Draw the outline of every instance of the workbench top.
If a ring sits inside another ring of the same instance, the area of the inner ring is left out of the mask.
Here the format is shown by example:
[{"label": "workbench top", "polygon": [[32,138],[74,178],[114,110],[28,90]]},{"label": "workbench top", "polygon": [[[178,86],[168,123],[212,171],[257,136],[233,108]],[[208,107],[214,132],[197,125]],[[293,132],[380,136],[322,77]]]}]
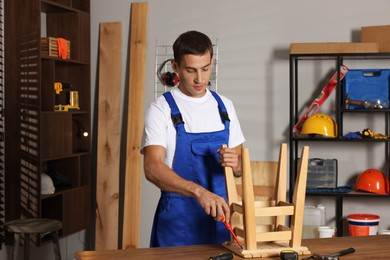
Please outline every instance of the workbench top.
[{"label": "workbench top", "polygon": [[[185,246],[154,248],[143,248],[120,250],[90,251],[82,251],[75,254],[76,260],[108,260],[112,259],[119,260],[126,259],[159,260],[163,259],[208,260],[210,256],[215,256],[229,251],[221,245],[197,245],[195,246]],[[302,241],[302,245],[307,247],[312,252],[327,255],[352,247],[356,250],[354,253],[340,257],[340,260],[357,259],[390,259],[390,236],[386,235],[377,235],[379,236],[357,237],[341,237],[333,238],[311,239],[306,239]],[[281,259],[278,257],[271,257],[269,258],[260,258],[263,259]],[[234,259],[245,259],[235,255]],[[307,258],[308,255],[298,257],[300,259]]]}]

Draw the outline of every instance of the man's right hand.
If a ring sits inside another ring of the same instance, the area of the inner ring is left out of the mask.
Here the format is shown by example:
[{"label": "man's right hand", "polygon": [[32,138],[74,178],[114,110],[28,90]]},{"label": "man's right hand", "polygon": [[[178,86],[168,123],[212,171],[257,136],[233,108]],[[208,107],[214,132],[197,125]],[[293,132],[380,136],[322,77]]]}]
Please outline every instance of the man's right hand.
[{"label": "man's right hand", "polygon": [[196,198],[199,203],[204,209],[206,214],[211,216],[212,217],[217,221],[221,221],[222,217],[225,216],[225,218],[229,223],[230,217],[230,209],[224,198],[217,195],[213,193],[202,187],[200,187],[198,191],[196,193]]},{"label": "man's right hand", "polygon": [[186,196],[195,198],[204,209],[206,214],[212,216],[216,221],[220,221],[224,213],[227,220],[230,221],[230,209],[224,198],[217,195],[209,191],[196,183],[184,179],[177,174],[164,163],[165,153],[165,148],[157,145],[144,147],[144,170],[146,179],[153,183],[162,190],[179,194]]}]

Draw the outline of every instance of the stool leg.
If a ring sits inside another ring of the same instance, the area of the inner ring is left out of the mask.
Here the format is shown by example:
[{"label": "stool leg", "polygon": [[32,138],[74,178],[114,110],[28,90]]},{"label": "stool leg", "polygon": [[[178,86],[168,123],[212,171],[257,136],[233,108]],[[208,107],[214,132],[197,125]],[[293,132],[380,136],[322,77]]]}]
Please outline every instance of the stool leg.
[{"label": "stool leg", "polygon": [[29,248],[30,239],[30,235],[29,233],[25,233],[24,240],[25,240],[24,243],[24,260],[29,260],[29,252],[30,246]]},{"label": "stool leg", "polygon": [[14,233],[14,242],[12,250],[12,260],[17,260],[18,258],[19,249],[20,241],[20,234],[16,233]]},{"label": "stool leg", "polygon": [[59,244],[58,233],[57,231],[53,232],[51,234],[53,242],[53,246],[55,258],[55,260],[61,260],[61,256]]}]

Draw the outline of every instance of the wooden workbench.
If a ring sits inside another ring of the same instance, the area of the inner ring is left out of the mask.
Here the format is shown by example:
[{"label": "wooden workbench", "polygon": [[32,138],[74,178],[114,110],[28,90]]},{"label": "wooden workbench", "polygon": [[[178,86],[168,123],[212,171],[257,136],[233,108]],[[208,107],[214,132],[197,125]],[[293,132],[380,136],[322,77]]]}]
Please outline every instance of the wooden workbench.
[{"label": "wooden workbench", "polygon": [[[210,257],[229,251],[221,245],[198,245],[196,246],[183,246],[175,247],[153,248],[144,248],[120,250],[92,251],[82,251],[75,254],[76,260],[108,260],[112,259],[119,260],[126,259],[159,260],[164,259],[206,260]],[[303,245],[308,247],[311,252],[319,253],[328,255],[347,248],[351,247],[355,248],[356,252],[351,254],[340,257],[340,260],[357,259],[390,259],[390,236],[380,235],[381,236],[357,237],[346,237],[315,239],[307,239],[302,241]],[[278,257],[262,258],[260,259],[281,259]],[[235,255],[234,259],[245,259]],[[299,258],[300,259],[308,257],[307,255]]]}]

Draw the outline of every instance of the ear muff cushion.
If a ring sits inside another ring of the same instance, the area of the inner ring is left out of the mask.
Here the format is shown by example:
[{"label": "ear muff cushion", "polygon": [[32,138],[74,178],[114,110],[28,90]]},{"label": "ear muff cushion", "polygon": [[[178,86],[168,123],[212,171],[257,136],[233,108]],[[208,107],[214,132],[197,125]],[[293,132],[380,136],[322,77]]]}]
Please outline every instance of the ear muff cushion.
[{"label": "ear muff cushion", "polygon": [[163,68],[165,67],[166,63],[172,61],[172,59],[168,59],[161,64],[157,71],[157,75],[161,83],[167,86],[171,86],[172,87],[178,84],[179,80],[179,77],[177,73],[173,72],[168,72],[162,73]]},{"label": "ear muff cushion", "polygon": [[172,73],[171,74],[173,86],[177,85],[179,81],[179,78],[177,73],[174,72]]},{"label": "ear muff cushion", "polygon": [[166,85],[171,86],[175,86],[178,82],[178,77],[176,73],[174,72],[167,72],[163,75],[163,79]]},{"label": "ear muff cushion", "polygon": [[166,72],[163,77],[163,79],[166,85],[171,86],[172,86],[172,79],[171,79],[172,77],[170,72]]}]

